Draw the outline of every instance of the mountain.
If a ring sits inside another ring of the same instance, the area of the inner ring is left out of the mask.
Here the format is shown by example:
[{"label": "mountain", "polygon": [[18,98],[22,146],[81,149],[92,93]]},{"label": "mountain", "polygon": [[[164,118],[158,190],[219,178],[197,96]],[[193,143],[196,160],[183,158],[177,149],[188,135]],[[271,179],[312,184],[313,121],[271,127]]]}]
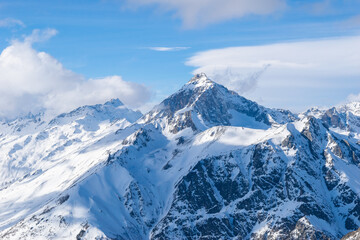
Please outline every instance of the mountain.
[{"label": "mountain", "polygon": [[[195,76],[179,90],[143,116],[126,108],[118,101],[112,101],[103,105],[86,106],[48,121],[18,120],[5,126],[0,141],[1,164],[0,175],[3,185],[0,191],[0,239],[59,239],[63,238],[92,239],[338,239],[360,227],[360,183],[357,179],[360,174],[360,147],[358,126],[359,106],[355,103],[325,110],[313,109],[298,115],[285,110],[268,109],[244,98],[207,78],[204,73]],[[29,130],[15,131],[17,125],[26,125]]]},{"label": "mountain", "polygon": [[196,75],[178,91],[166,99],[143,117],[142,123],[156,122],[163,126],[167,124],[170,132],[175,133],[189,127],[193,130],[199,132],[214,126],[235,126],[248,127],[258,129],[266,129],[277,123],[284,123],[296,119],[296,116],[289,111],[268,109],[261,106],[254,102],[244,98],[220,85],[208,79],[206,75],[204,73]]},{"label": "mountain", "polygon": [[336,107],[333,107],[329,109],[325,109],[312,108],[303,114],[310,116],[314,116],[321,119],[327,127],[348,131],[348,132],[359,133],[360,131],[360,102],[350,102],[350,103]]},{"label": "mountain", "polygon": [[126,127],[141,117],[141,113],[127,109],[119,100],[112,100],[102,105],[85,106],[68,113],[59,115],[53,119],[46,120],[43,113],[32,115],[1,124],[0,152],[1,156],[0,169],[0,229],[5,229],[36,211],[47,202],[53,199],[102,161],[108,157],[107,148],[111,148],[112,144],[116,144],[111,138],[113,131]]}]

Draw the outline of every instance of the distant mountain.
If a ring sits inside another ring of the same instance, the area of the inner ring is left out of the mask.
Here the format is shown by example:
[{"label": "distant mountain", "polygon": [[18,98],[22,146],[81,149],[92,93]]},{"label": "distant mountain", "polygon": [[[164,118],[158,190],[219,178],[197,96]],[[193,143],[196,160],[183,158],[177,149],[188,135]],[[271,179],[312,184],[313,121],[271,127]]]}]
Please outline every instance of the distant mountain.
[{"label": "distant mountain", "polygon": [[[37,210],[44,204],[58,195],[73,184],[77,177],[83,176],[89,169],[108,157],[108,153],[103,149],[96,150],[106,138],[119,129],[125,128],[141,117],[141,113],[127,109],[117,98],[102,105],[86,106],[77,109],[69,113],[59,115],[53,119],[46,119],[43,113],[28,116],[2,123],[0,133],[0,217],[0,229],[6,228],[17,222],[29,214]],[[105,143],[111,149],[111,143]],[[91,147],[97,144],[98,147]]]},{"label": "distant mountain", "polygon": [[2,126],[0,142],[1,165],[0,174],[0,239],[6,239],[173,239],[338,239],[360,227],[360,132],[360,103],[354,103],[326,110],[314,108],[298,115],[285,110],[268,109],[244,98],[207,78],[205,74],[199,74],[144,116],[126,108],[116,99],[102,105],[86,106],[44,122],[41,116],[15,120]]},{"label": "distant mountain", "polygon": [[360,102],[352,102],[338,107],[333,107],[329,109],[323,110],[315,108],[311,109],[303,114],[308,115],[314,116],[321,119],[327,127],[334,128],[338,128],[349,132],[358,133],[360,132]]}]

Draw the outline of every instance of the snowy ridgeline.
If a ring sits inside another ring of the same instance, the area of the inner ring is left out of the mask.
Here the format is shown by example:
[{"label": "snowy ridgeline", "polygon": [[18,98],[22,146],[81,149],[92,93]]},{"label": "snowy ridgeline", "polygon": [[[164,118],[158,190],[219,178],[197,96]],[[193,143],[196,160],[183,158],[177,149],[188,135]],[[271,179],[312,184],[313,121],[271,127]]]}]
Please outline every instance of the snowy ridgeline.
[{"label": "snowy ridgeline", "polygon": [[[112,100],[102,105],[86,106],[48,120],[44,114],[32,115],[0,124],[0,239],[156,239],[338,239],[360,226],[360,102],[325,110],[313,108],[304,113],[297,115],[285,110],[268,109],[242,97],[213,82],[202,74],[194,77],[182,88],[145,115],[128,109],[118,100]],[[358,233],[354,232],[346,236],[355,240]]]}]

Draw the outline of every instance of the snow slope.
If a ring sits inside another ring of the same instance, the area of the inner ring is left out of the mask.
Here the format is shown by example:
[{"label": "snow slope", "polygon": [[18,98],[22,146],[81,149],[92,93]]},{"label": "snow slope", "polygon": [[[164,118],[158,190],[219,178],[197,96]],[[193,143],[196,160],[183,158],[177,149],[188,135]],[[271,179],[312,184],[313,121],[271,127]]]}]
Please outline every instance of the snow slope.
[{"label": "snow slope", "polygon": [[119,100],[113,100],[102,105],[87,106],[77,109],[69,113],[60,115],[49,121],[42,121],[42,115],[23,119],[19,119],[12,122],[2,124],[0,147],[1,160],[0,167],[0,210],[0,229],[5,229],[42,207],[47,202],[55,198],[72,185],[84,178],[108,157],[113,146],[119,144],[114,133],[117,129],[123,129],[139,118],[141,114],[125,108]]},{"label": "snow slope", "polygon": [[[339,121],[327,118],[334,110],[311,110],[298,116],[288,111],[268,109],[242,97],[211,81],[203,74],[199,74],[189,81],[186,85],[143,116],[126,108],[117,100],[100,105],[83,107],[48,121],[42,121],[41,114],[2,125],[0,145],[1,160],[0,221],[0,239],[7,239],[132,239],[337,239],[360,226],[360,182],[357,177],[360,173],[360,149],[356,115],[359,110],[356,104],[336,110]],[[337,124],[342,121],[352,128]],[[342,118],[342,113],[352,118]]]}]

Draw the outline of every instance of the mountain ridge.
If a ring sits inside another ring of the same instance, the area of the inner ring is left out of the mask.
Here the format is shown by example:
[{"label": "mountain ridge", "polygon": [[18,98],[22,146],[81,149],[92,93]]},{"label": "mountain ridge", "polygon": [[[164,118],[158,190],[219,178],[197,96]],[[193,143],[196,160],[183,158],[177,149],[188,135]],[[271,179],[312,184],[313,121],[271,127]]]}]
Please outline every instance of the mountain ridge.
[{"label": "mountain ridge", "polygon": [[151,111],[143,116],[143,123],[151,122],[155,118],[166,118],[168,122],[175,127],[169,131],[176,133],[184,128],[190,127],[194,130],[202,131],[210,127],[222,125],[227,126],[239,126],[261,128],[266,128],[275,123],[283,123],[287,121],[295,120],[297,116],[288,111],[283,110],[269,109],[261,106],[256,103],[245,98],[208,79],[206,75],[204,73],[196,75],[178,91],[167,98],[158,105],[154,107]]},{"label": "mountain ridge", "polygon": [[[7,133],[0,140],[0,152],[4,161],[0,170],[0,177],[6,180],[6,169],[11,166],[9,174],[16,176],[11,183],[0,189],[0,239],[60,238],[97,239],[307,239],[338,239],[360,226],[360,185],[355,179],[360,173],[360,151],[357,118],[346,118],[351,111],[356,112],[357,107],[340,110],[310,111],[297,115],[285,110],[268,109],[242,97],[207,78],[204,73],[195,76],[182,88],[143,116],[131,110],[121,109],[122,104],[116,100],[100,105],[79,108],[67,114],[63,114],[39,132],[19,136]],[[341,120],[332,121],[327,111]],[[342,121],[352,128],[335,124]],[[22,169],[30,163],[31,170]],[[120,114],[135,116],[127,119]],[[113,117],[115,111],[120,118]]]}]

